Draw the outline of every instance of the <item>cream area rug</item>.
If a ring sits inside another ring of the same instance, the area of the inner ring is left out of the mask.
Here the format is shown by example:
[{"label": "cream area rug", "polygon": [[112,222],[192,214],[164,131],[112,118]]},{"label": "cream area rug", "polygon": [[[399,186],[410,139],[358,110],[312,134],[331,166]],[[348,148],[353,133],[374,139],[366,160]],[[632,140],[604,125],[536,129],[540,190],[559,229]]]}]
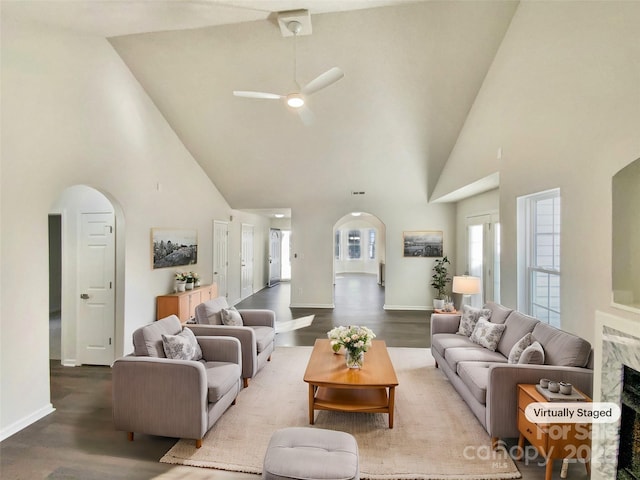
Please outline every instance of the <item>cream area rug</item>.
[{"label": "cream area rug", "polygon": [[262,470],[264,455],[271,435],[280,428],[298,426],[344,431],[353,434],[358,442],[361,479],[509,479],[522,477],[507,452],[491,450],[489,436],[450,384],[443,373],[438,370],[428,349],[408,348],[388,348],[400,385],[396,388],[394,428],[388,429],[388,416],[384,414],[316,411],[315,425],[308,424],[308,385],[302,380],[311,351],[311,347],[277,347],[270,361],[238,396],[236,405],[230,407],[206,435],[201,448],[196,450],[194,440],[180,440],[160,461],[164,463],[177,464],[259,474]]}]

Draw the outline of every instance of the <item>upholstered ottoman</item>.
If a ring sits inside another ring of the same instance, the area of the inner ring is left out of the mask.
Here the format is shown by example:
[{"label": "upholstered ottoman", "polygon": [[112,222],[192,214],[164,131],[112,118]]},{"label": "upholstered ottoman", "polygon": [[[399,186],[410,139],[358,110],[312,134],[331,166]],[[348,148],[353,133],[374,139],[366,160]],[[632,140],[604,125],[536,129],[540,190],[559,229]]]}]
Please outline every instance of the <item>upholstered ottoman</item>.
[{"label": "upholstered ottoman", "polygon": [[359,480],[358,446],[354,437],[348,433],[337,431],[314,428],[298,427],[280,429],[272,435],[265,455],[263,467],[263,478],[273,480]]}]

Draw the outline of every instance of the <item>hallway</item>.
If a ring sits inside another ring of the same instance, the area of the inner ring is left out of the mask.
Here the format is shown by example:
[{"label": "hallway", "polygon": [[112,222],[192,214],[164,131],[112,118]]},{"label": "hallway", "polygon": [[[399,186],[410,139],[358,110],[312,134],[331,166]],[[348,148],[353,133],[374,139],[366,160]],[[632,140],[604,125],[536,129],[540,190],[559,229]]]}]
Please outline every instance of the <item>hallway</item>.
[{"label": "hallway", "polygon": [[309,326],[298,330],[279,333],[276,338],[276,346],[312,346],[316,338],[325,338],[328,331],[335,326],[356,324],[370,327],[376,334],[378,339],[385,340],[388,346],[405,347],[429,347],[429,311],[398,311],[384,310],[384,288],[377,284],[376,275],[345,273],[337,276],[334,291],[335,309],[323,309],[289,308],[291,283],[282,283],[270,288],[266,288],[237,304],[236,308],[267,308],[275,311],[277,321],[285,321],[315,314],[314,322]]}]

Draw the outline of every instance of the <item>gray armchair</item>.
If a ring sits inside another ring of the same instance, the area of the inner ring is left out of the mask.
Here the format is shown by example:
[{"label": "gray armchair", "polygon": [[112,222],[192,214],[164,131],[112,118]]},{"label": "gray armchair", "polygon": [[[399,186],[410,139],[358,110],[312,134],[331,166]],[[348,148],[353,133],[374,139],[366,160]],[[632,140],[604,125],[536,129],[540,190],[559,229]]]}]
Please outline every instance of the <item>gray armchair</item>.
[{"label": "gray armchair", "polygon": [[242,319],[243,326],[229,326],[222,323],[221,310],[229,307],[225,297],[219,297],[198,305],[195,309],[195,316],[196,324],[189,326],[196,336],[209,335],[236,337],[240,342],[242,349],[242,362],[243,368],[242,375],[245,389],[249,383],[249,379],[254,377],[270,358],[275,346],[275,312],[264,309],[238,309]]},{"label": "gray armchair", "polygon": [[182,325],[176,316],[172,315],[134,331],[134,354],[116,360],[113,365],[113,417],[116,429],[128,432],[129,440],[133,440],[134,432],[160,436],[195,439],[197,448],[201,447],[204,435],[235,400],[242,387],[241,377],[242,361],[240,342],[236,338],[226,337],[201,336],[196,339],[202,351],[202,360],[179,360],[166,358],[162,342],[162,334],[177,335],[182,331]]}]

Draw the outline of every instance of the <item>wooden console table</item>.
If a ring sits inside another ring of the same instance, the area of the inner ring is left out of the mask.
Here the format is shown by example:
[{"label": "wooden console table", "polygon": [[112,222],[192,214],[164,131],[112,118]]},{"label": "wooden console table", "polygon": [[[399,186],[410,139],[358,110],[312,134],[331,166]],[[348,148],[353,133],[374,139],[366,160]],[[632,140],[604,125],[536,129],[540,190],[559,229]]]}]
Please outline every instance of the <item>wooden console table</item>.
[{"label": "wooden console table", "polygon": [[174,314],[184,323],[195,317],[195,307],[199,304],[217,297],[217,284],[200,286],[190,290],[163,295],[157,297],[157,312],[156,319],[158,320]]}]

